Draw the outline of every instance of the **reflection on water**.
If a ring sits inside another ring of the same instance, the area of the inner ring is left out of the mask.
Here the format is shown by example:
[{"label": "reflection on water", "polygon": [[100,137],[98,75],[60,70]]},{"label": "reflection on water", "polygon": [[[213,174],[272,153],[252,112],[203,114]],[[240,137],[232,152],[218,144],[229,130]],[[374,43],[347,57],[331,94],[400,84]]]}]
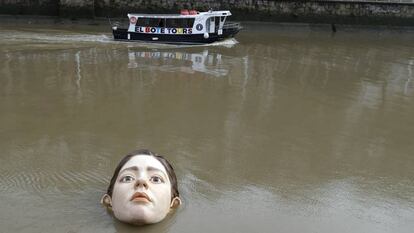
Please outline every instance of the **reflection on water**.
[{"label": "reflection on water", "polygon": [[[196,52],[192,53],[180,51],[129,51],[128,56],[129,60],[128,64],[128,68],[132,68],[147,69],[172,72],[177,71],[192,74],[195,72],[199,72],[218,77],[227,75],[229,71],[225,64],[240,63],[236,65],[242,65],[244,64],[240,58],[223,57],[221,53],[209,53],[209,49],[204,49],[200,52]],[[224,62],[223,59],[236,60],[232,62],[228,61]]]},{"label": "reflection on water", "polygon": [[[24,34],[26,40],[12,39],[8,28],[0,37],[0,149],[0,202],[4,210],[0,214],[0,231],[9,232],[261,232],[367,232],[411,232],[414,225],[414,159],[412,155],[414,86],[413,79],[414,60],[413,35],[408,32],[376,31],[343,32],[333,35],[323,30],[294,29],[276,30],[274,25],[248,26],[237,38],[240,43],[227,46],[169,47],[93,41],[74,43],[51,41],[52,31],[42,32],[41,28],[17,31],[15,38]],[[136,148],[149,148],[168,157],[176,169],[184,202],[184,206],[162,223],[142,228],[127,226],[112,219],[99,204],[100,197],[106,188],[114,168],[122,155]],[[63,37],[82,34],[83,30],[75,27],[70,30],[54,32]],[[30,40],[30,33],[41,39]],[[42,40],[45,32],[49,39]]]}]

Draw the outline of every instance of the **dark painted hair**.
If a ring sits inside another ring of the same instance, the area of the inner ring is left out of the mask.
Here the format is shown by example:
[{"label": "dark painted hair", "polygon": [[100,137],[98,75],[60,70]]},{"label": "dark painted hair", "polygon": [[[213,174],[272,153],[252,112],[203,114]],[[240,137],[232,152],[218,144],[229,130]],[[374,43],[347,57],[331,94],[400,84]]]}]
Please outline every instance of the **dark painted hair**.
[{"label": "dark painted hair", "polygon": [[155,153],[149,150],[145,149],[139,149],[141,150],[136,150],[131,152],[124,156],[124,158],[119,162],[111,179],[110,184],[107,190],[107,194],[112,197],[112,194],[114,186],[120,171],[123,166],[133,157],[139,155],[145,155],[152,156],[156,159],[163,165],[166,170],[171,183],[171,200],[176,197],[179,197],[179,194],[177,180],[174,170],[170,163],[162,156]]}]

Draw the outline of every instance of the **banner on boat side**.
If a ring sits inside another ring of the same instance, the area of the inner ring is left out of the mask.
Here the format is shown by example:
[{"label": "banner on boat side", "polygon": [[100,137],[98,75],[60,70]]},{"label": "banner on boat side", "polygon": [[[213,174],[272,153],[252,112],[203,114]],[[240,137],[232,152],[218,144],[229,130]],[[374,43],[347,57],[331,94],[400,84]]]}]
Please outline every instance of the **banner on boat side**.
[{"label": "banner on boat side", "polygon": [[162,34],[192,34],[192,28],[172,28],[154,27],[146,27],[136,26],[135,28],[135,32],[143,33]]}]

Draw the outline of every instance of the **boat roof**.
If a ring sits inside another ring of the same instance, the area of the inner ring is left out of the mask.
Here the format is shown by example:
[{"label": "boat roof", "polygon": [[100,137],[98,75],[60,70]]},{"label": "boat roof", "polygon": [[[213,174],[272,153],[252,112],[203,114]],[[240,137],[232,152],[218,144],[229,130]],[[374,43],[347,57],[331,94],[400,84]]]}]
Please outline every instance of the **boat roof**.
[{"label": "boat roof", "polygon": [[197,14],[190,15],[176,14],[150,14],[132,13],[128,14],[128,17],[134,16],[135,17],[157,18],[191,18],[203,16],[231,16],[231,12],[227,10],[223,10],[225,11],[215,11],[201,12],[197,12]]}]

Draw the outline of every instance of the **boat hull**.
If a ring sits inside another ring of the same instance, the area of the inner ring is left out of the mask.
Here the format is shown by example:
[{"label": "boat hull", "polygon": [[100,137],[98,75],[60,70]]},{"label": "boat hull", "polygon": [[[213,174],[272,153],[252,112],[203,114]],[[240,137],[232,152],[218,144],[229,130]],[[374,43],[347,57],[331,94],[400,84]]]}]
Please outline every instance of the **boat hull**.
[{"label": "boat hull", "polygon": [[113,30],[114,40],[127,41],[140,41],[160,43],[177,44],[203,44],[212,43],[217,41],[221,41],[235,36],[239,32],[238,28],[223,29],[223,34],[219,35],[216,33],[209,33],[209,37],[205,38],[203,34],[152,34],[148,33],[128,32],[127,29],[118,28]]}]

